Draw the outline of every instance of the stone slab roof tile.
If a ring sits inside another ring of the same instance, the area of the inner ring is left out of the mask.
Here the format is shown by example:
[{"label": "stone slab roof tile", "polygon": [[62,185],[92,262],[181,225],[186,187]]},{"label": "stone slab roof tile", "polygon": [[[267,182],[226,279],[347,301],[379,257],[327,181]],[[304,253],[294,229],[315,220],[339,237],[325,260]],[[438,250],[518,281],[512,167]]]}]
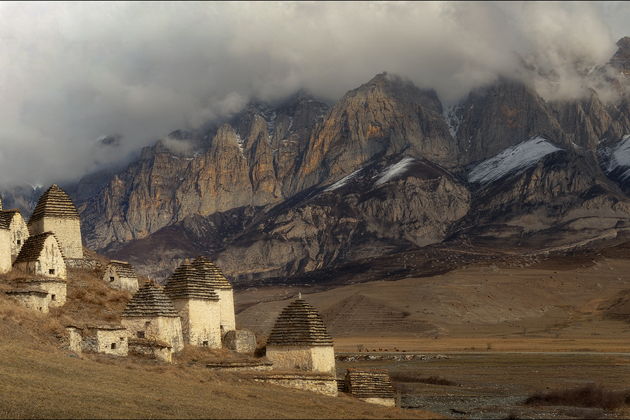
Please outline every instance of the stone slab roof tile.
[{"label": "stone slab roof tile", "polygon": [[179,316],[170,299],[164,293],[161,289],[149,282],[141,287],[133,296],[122,313],[122,317],[156,317],[160,316],[167,317],[177,317]]},{"label": "stone slab roof tile", "polygon": [[285,346],[332,346],[333,342],[331,337],[327,331],[319,313],[309,304],[301,299],[297,299],[283,309],[278,317],[269,337],[267,341],[267,345]]},{"label": "stone slab roof tile", "polygon": [[172,299],[200,299],[205,300],[218,301],[219,297],[214,291],[211,283],[199,274],[199,272],[189,263],[183,262],[168,279],[163,291]]},{"label": "stone slab roof tile", "polygon": [[54,183],[39,199],[34,211],[28,223],[29,225],[38,220],[44,217],[53,217],[75,219],[79,219],[79,215],[75,207],[67,193]]},{"label": "stone slab roof tile", "polygon": [[[40,257],[42,251],[44,247],[45,240],[50,236],[55,237],[52,232],[44,232],[44,233],[36,235],[31,236],[26,240],[21,249],[16,259],[13,264],[37,261]],[[60,247],[59,249],[61,253],[62,252]]]},{"label": "stone slab roof tile", "polygon": [[120,277],[129,278],[133,278],[137,279],[137,275],[132,265],[127,262],[113,260],[108,264],[107,268],[112,267],[114,268],[116,272]]},{"label": "stone slab roof tile", "polygon": [[350,394],[358,398],[394,398],[395,394],[388,371],[381,369],[367,369],[349,368],[346,375],[347,389]]},{"label": "stone slab roof tile", "polygon": [[199,256],[193,260],[192,265],[204,279],[210,282],[211,286],[215,289],[220,289],[231,290],[232,286],[221,270],[214,263],[204,256]]},{"label": "stone slab roof tile", "polygon": [[0,210],[0,229],[9,229],[12,221],[14,217],[18,214],[20,214],[19,210],[15,209],[10,209],[12,210]]}]

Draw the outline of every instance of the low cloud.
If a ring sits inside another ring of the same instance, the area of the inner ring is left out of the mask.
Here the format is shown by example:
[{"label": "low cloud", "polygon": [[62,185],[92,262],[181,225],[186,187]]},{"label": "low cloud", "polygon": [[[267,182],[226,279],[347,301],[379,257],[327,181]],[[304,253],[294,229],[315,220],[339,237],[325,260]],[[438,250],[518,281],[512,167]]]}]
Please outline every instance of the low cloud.
[{"label": "low cloud", "polygon": [[[0,5],[0,91],[3,95],[0,116],[0,184],[43,184],[71,180],[100,167],[123,160],[132,152],[178,128],[193,128],[207,121],[236,113],[252,98],[277,100],[303,87],[324,98],[335,99],[382,71],[399,74],[422,87],[435,88],[444,102],[452,104],[473,88],[492,81],[499,75],[518,75],[531,81],[548,98],[567,98],[582,94],[584,86],[583,70],[607,62],[630,15],[624,4],[526,2],[522,3],[234,3],[4,3]],[[120,143],[104,152],[98,140],[112,134],[120,135]],[[522,73],[523,60],[537,71]]]}]

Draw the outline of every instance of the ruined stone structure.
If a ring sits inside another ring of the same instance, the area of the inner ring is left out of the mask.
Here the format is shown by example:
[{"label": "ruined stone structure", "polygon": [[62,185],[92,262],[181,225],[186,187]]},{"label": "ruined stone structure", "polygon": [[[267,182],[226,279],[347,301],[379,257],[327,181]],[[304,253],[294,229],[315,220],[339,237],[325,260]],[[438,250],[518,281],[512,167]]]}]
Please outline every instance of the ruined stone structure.
[{"label": "ruined stone structure", "polygon": [[135,354],[145,356],[169,363],[172,363],[172,355],[173,351],[171,346],[163,341],[135,338],[129,338],[129,352]]},{"label": "ruined stone structure", "polygon": [[44,313],[49,313],[49,302],[48,293],[37,290],[23,289],[17,289],[15,290],[7,291],[6,294],[15,299],[21,305],[29,309],[35,310]]},{"label": "ruined stone structure", "polygon": [[255,334],[251,331],[247,330],[233,330],[226,333],[223,338],[223,345],[228,349],[235,351],[239,353],[251,353],[255,352],[257,346],[257,342]]},{"label": "ruined stone structure", "polygon": [[296,299],[282,311],[277,320],[267,341],[266,355],[274,364],[275,369],[293,369],[334,374],[335,370],[335,359],[332,339],[328,333],[318,312],[310,305],[302,299]]},{"label": "ruined stone structure", "polygon": [[220,322],[222,335],[229,331],[236,329],[234,308],[233,287],[218,267],[212,262],[204,256],[200,256],[193,260],[192,265],[203,279],[207,280],[219,298],[221,318]]},{"label": "ruined stone structure", "polygon": [[103,281],[111,287],[117,289],[131,291],[129,292],[134,293],[139,289],[138,278],[132,265],[127,262],[112,260],[107,266],[104,273]]},{"label": "ruined stone structure", "polygon": [[148,282],[137,291],[127,305],[122,314],[121,324],[126,327],[130,338],[144,338],[155,340],[163,341],[172,347],[172,351],[177,352],[183,349],[183,341],[181,321],[180,317],[173,304],[160,288],[149,282]]},{"label": "ruined stone structure", "polygon": [[172,301],[181,318],[184,343],[213,348],[221,348],[221,308],[219,302],[219,297],[214,291],[209,281],[200,275],[196,269],[189,262],[183,262],[168,279],[163,291]]},{"label": "ruined stone structure", "polygon": [[67,284],[64,280],[56,278],[23,278],[15,280],[15,283],[18,288],[42,291],[48,293],[49,307],[59,307],[64,305],[66,301],[67,291]]},{"label": "ruined stone structure", "polygon": [[32,275],[65,279],[67,278],[66,265],[64,260],[64,256],[59,246],[55,235],[51,232],[44,233],[30,236],[25,243],[13,264],[13,267],[24,272]]},{"label": "ruined stone structure", "polygon": [[66,325],[66,331],[68,335],[68,346],[69,350],[78,353],[82,353],[82,329],[76,326],[72,325]]},{"label": "ruined stone structure", "polygon": [[252,376],[252,379],[257,382],[263,382],[285,387],[309,391],[330,396],[337,396],[338,394],[336,379],[333,376],[309,373],[260,373]]},{"label": "ruined stone structure", "polygon": [[121,326],[90,326],[83,331],[82,348],[83,351],[108,354],[118,356],[127,356],[128,352],[128,336],[125,328]]},{"label": "ruined stone structure", "polygon": [[366,369],[348,368],[346,375],[346,386],[347,390],[351,395],[364,401],[389,407],[396,407],[395,394],[388,371],[383,369]]},{"label": "ruined stone structure", "polygon": [[11,270],[12,263],[11,250],[11,234],[9,226],[10,225],[0,218],[0,274],[8,272]]},{"label": "ruined stone structure", "polygon": [[81,234],[80,218],[76,208],[67,194],[54,183],[40,198],[32,215],[28,222],[28,228],[32,236],[46,232],[53,232],[56,236],[63,253],[66,258],[73,259],[79,259],[83,258],[83,252]]},{"label": "ruined stone structure", "polygon": [[10,241],[12,262],[14,261],[26,240],[29,236],[28,228],[19,210],[15,209],[11,210],[0,210],[0,226],[8,226],[10,233]]}]

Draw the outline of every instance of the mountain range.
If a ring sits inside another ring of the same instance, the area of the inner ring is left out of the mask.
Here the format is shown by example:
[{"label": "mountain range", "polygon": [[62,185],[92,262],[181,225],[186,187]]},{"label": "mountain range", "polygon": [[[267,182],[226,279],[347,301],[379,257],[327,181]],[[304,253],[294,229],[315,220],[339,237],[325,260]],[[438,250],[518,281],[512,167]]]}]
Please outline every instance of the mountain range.
[{"label": "mountain range", "polygon": [[[302,91],[276,104],[253,101],[230,119],[194,130],[177,130],[143,150],[127,167],[96,172],[65,188],[80,208],[85,245],[109,256],[130,260],[142,273],[163,279],[185,258],[203,254],[211,256],[236,283],[253,284],[264,279],[282,279],[446,244],[452,247],[481,246],[519,253],[566,247],[620,237],[630,226],[630,39],[622,38],[618,50],[606,66],[592,70],[601,73],[607,89],[615,92],[615,99],[603,99],[594,88],[578,99],[546,100],[529,84],[506,76],[474,90],[457,104],[445,108],[435,91],[420,88],[398,76],[382,73],[330,104]],[[5,191],[5,200],[27,210],[32,207],[38,191]]]}]

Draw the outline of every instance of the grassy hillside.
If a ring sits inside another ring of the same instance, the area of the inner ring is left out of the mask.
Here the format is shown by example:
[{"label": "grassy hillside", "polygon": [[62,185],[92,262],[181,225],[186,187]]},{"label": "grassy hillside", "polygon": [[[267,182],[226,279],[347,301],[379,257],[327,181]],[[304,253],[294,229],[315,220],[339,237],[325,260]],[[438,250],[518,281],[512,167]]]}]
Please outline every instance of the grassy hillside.
[{"label": "grassy hillside", "polygon": [[139,357],[120,358],[86,354],[79,356],[64,349],[66,324],[112,323],[118,321],[120,312],[129,297],[128,293],[111,290],[90,272],[73,271],[68,286],[68,303],[62,308],[52,310],[48,315],[33,312],[16,305],[3,293],[14,274],[2,276],[0,280],[0,404],[0,418],[162,418],[166,417],[185,418],[430,418],[435,416],[420,411],[382,408],[345,396],[336,398],[252,382],[236,374],[219,374],[205,368],[201,362],[205,359],[218,358],[234,358],[235,354],[225,351],[207,351],[189,348],[170,365]]}]

